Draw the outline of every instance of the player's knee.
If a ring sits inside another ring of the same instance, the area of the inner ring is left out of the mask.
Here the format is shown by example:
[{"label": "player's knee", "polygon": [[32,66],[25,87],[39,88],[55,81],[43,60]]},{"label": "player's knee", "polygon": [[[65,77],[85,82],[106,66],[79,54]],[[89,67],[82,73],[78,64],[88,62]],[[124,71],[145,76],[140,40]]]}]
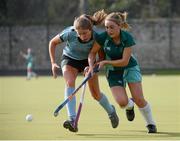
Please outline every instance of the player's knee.
[{"label": "player's knee", "polygon": [[126,100],[122,100],[122,99],[118,101],[117,101],[119,105],[123,110],[124,106],[125,108],[128,103],[128,101]]},{"label": "player's knee", "polygon": [[126,108],[127,103],[119,103],[119,105],[123,110],[125,106]]},{"label": "player's knee", "polygon": [[75,80],[71,79],[67,81],[66,84],[68,87],[74,87],[75,85]]},{"label": "player's knee", "polygon": [[144,98],[140,97],[135,99],[134,100],[134,101],[139,108],[140,106],[140,108],[145,106],[147,102],[146,102]]},{"label": "player's knee", "polygon": [[127,107],[126,106],[128,103],[128,99],[124,98],[120,98],[122,99],[116,99],[116,101],[121,108]]}]

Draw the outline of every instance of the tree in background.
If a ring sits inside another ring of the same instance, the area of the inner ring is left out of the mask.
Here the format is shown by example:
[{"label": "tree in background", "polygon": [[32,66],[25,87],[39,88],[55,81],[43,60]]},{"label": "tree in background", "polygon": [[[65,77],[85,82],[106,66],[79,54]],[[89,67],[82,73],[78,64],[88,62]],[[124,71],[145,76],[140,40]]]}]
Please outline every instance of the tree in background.
[{"label": "tree in background", "polygon": [[91,14],[100,9],[104,9],[108,12],[117,11],[128,11],[130,19],[135,18],[137,19],[140,18],[146,19],[153,18],[159,18],[180,17],[180,10],[178,7],[180,4],[180,0],[64,0],[66,1],[58,0],[27,0],[29,1],[21,0],[0,0],[0,24],[4,24],[8,23],[15,24],[43,24],[47,23],[54,24],[52,23],[59,24],[67,25],[73,22],[74,18],[78,16],[83,12],[89,14]]}]

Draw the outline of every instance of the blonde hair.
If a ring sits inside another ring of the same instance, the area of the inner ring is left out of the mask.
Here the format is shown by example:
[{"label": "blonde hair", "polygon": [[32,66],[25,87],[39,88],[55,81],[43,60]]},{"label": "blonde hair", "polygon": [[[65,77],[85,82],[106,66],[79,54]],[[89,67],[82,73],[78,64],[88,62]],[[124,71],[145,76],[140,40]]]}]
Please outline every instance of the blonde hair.
[{"label": "blonde hair", "polygon": [[114,12],[112,13],[107,15],[105,19],[106,20],[112,21],[119,25],[120,25],[121,28],[126,29],[128,30],[130,27],[126,20],[127,18],[128,13],[126,12],[123,13],[119,12]]},{"label": "blonde hair", "polygon": [[93,25],[97,25],[105,23],[104,22],[104,20],[107,15],[104,11],[105,10],[100,10],[93,14],[93,16],[84,14],[80,16],[77,18],[75,18],[74,23],[75,30],[76,29],[87,29],[92,30],[93,26]]}]

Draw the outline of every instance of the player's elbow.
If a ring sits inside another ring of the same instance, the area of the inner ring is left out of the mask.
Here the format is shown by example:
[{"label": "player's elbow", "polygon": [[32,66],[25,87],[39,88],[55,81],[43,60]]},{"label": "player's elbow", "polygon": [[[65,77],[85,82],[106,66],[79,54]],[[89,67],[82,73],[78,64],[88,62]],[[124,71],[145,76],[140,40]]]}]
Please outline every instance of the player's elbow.
[{"label": "player's elbow", "polygon": [[54,40],[50,40],[49,45],[49,50],[51,48],[55,48],[57,45],[55,41]]},{"label": "player's elbow", "polygon": [[122,66],[123,67],[128,65],[129,61],[130,60],[122,60],[122,63],[121,61],[120,66]]},{"label": "player's elbow", "polygon": [[49,47],[51,47],[54,43],[53,39],[52,41],[51,39],[49,42]]},{"label": "player's elbow", "polygon": [[124,61],[124,66],[127,66],[129,62],[129,60],[125,60],[127,61]]}]

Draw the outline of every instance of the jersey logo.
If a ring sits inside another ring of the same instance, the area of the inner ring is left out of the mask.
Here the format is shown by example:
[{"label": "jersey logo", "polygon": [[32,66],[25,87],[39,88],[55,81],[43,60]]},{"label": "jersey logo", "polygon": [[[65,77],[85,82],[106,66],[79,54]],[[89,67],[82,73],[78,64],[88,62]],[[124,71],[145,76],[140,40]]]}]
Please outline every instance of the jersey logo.
[{"label": "jersey logo", "polygon": [[106,48],[109,52],[111,49],[110,47],[106,47]]},{"label": "jersey logo", "polygon": [[120,80],[117,82],[120,84],[122,84],[122,81]]}]

